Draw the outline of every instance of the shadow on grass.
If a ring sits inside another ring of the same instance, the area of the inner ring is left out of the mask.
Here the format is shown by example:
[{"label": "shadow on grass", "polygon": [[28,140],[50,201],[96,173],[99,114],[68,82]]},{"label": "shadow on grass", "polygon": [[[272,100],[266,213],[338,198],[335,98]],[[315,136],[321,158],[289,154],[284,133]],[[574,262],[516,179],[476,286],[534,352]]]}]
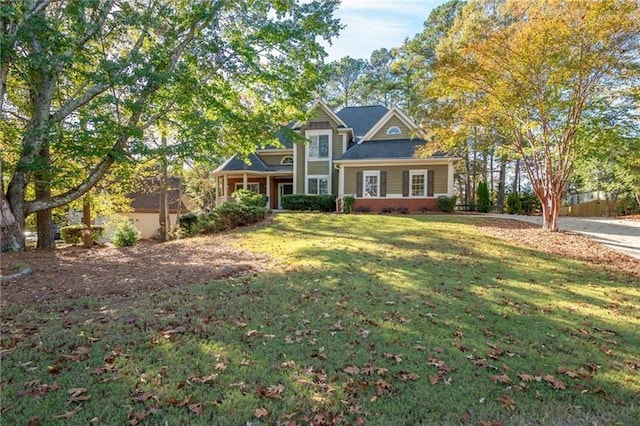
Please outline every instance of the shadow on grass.
[{"label": "shadow on grass", "polygon": [[[574,424],[582,422],[618,422],[630,424],[637,418],[639,383],[636,377],[640,337],[634,332],[640,304],[639,289],[614,280],[587,264],[517,247],[477,234],[466,218],[446,217],[332,217],[321,215],[292,216],[276,221],[273,226],[246,234],[248,246],[263,253],[278,253],[280,269],[250,277],[222,280],[201,286],[168,289],[137,298],[134,305],[115,308],[89,301],[3,311],[3,328],[22,331],[23,338],[3,341],[3,418],[20,424],[39,414],[43,421],[79,405],[78,401],[67,404],[69,388],[86,387],[91,397],[71,419],[76,422],[126,423],[137,416],[150,423],[228,424],[286,421],[320,424],[340,423],[399,424],[478,423],[483,420],[515,424]],[[62,389],[35,396],[19,395],[28,380],[59,384]],[[90,355],[76,361],[69,357],[86,345]],[[112,359],[113,370],[94,373]],[[55,375],[46,367],[59,365]]]}]

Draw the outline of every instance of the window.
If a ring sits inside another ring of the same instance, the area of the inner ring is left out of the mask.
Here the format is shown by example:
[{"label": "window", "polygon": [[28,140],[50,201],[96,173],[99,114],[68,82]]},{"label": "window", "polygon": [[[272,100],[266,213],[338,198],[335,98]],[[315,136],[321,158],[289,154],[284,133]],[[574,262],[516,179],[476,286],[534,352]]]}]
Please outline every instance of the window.
[{"label": "window", "polygon": [[292,156],[284,156],[281,161],[280,164],[283,165],[293,165],[294,161]]},{"label": "window", "polygon": [[309,145],[308,159],[323,159],[329,157],[329,135],[325,134],[316,135],[310,136],[308,138],[311,142]]},{"label": "window", "polygon": [[397,135],[401,134],[401,131],[399,127],[395,126],[392,126],[388,128],[386,134],[391,135]]},{"label": "window", "polygon": [[[257,193],[260,193],[260,186],[259,182],[248,182],[247,186],[247,190]],[[236,191],[242,189],[243,189],[243,184],[244,183],[240,182],[239,183],[235,183],[235,189]]]},{"label": "window", "polygon": [[426,197],[427,181],[427,170],[410,170],[410,197]]},{"label": "window", "polygon": [[328,194],[328,177],[309,177],[308,180],[308,187],[307,194],[313,194],[317,195],[322,194]]},{"label": "window", "polygon": [[380,171],[365,171],[363,174],[363,197],[378,197],[380,194],[379,188],[380,180]]}]

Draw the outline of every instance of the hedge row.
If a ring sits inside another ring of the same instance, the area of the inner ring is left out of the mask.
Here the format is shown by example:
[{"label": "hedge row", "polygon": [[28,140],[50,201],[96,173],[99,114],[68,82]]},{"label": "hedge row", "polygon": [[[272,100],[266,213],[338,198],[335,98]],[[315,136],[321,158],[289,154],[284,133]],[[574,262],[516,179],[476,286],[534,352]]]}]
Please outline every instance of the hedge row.
[{"label": "hedge row", "polygon": [[293,195],[286,195],[282,197],[282,205],[283,209],[298,211],[311,211],[332,212],[336,211],[336,196],[328,194],[316,195],[309,195],[295,194]]},{"label": "hedge row", "polygon": [[[62,227],[60,230],[61,237],[66,244],[80,244],[83,240],[82,235],[84,230],[86,229],[84,224],[79,224]],[[102,226],[92,225],[90,228],[92,242],[98,242],[102,239],[103,235],[104,227]]]}]

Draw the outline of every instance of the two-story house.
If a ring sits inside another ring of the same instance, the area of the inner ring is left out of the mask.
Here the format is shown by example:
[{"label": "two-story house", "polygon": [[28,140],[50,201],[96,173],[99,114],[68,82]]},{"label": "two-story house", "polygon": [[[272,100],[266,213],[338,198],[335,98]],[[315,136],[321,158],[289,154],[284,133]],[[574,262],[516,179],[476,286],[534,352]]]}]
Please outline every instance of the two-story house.
[{"label": "two-story house", "polygon": [[218,186],[219,202],[228,200],[234,191],[242,188],[268,195],[270,209],[281,208],[282,197],[289,194],[334,194],[339,198],[346,194],[356,196],[355,210],[380,211],[386,208],[405,208],[409,211],[437,210],[437,197],[441,195],[453,196],[454,164],[459,158],[440,154],[423,158],[418,151],[426,144],[421,129],[398,108],[388,109],[382,106],[346,107],[337,112],[332,111],[323,101],[317,101],[310,107],[312,119],[291,124],[292,128],[306,138],[306,143],[296,143],[280,138],[282,147],[268,147],[248,156],[248,162],[234,156],[219,167],[213,174]]}]

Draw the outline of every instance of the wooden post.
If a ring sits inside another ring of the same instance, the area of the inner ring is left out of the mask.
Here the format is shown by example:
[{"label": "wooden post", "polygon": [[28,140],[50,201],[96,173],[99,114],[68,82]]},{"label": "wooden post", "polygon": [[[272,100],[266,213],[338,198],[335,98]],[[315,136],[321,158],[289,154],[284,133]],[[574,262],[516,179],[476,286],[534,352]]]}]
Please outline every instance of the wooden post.
[{"label": "wooden post", "polygon": [[83,198],[83,220],[84,228],[82,232],[83,242],[83,248],[91,248],[93,244],[91,233],[91,198],[88,192]]}]

